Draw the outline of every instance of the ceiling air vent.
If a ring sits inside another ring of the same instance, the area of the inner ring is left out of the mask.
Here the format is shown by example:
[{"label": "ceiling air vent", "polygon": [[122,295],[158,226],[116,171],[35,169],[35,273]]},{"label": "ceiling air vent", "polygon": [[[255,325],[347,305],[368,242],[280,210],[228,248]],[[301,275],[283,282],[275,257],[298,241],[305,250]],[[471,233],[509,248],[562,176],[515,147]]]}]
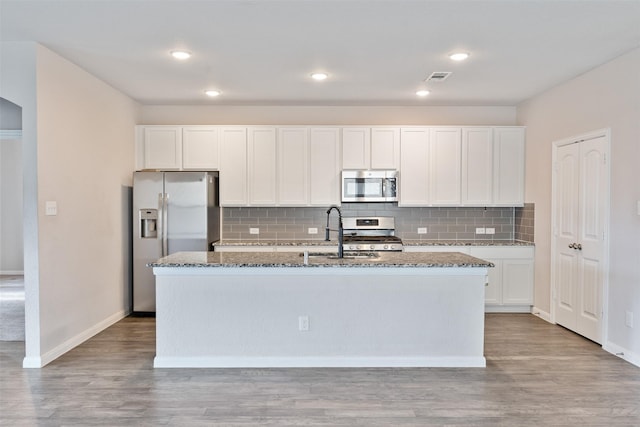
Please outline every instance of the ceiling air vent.
[{"label": "ceiling air vent", "polygon": [[441,82],[447,79],[452,73],[453,72],[433,72],[430,76],[425,79],[426,82]]}]

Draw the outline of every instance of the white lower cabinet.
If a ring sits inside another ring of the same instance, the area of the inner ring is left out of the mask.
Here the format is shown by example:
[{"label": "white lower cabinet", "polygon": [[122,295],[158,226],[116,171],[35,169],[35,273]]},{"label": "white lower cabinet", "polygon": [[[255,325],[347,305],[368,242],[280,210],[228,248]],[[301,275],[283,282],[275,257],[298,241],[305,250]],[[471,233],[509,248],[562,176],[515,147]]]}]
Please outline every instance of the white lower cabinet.
[{"label": "white lower cabinet", "polygon": [[506,247],[471,247],[468,253],[472,256],[493,262],[496,266],[490,270],[485,295],[486,312],[530,312],[533,300],[534,246],[520,247],[504,246]]},{"label": "white lower cabinet", "polygon": [[494,263],[495,267],[488,269],[488,281],[485,291],[485,312],[523,312],[530,313],[533,299],[534,246],[440,246],[426,245],[424,246],[404,246],[404,252],[461,252]]}]

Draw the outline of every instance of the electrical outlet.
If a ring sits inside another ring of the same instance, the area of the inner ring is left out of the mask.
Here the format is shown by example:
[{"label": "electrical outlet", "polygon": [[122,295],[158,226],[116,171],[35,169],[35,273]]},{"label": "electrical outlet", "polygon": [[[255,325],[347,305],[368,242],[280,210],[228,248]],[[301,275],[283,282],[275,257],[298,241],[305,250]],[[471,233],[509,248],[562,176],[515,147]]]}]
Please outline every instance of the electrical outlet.
[{"label": "electrical outlet", "polygon": [[428,230],[427,227],[420,227],[417,229],[417,233],[420,234],[427,234]]},{"label": "electrical outlet", "polygon": [[307,316],[299,316],[298,321],[299,332],[300,331],[308,331],[309,329],[309,317]]},{"label": "electrical outlet", "polygon": [[483,227],[478,227],[477,229],[476,227],[475,234],[486,234],[486,229]]},{"label": "electrical outlet", "polygon": [[46,201],[45,204],[45,215],[50,216],[56,216],[57,214],[57,202],[55,201]]},{"label": "electrical outlet", "polygon": [[485,234],[490,235],[494,235],[495,233],[495,228],[486,228],[485,230]]},{"label": "electrical outlet", "polygon": [[310,227],[309,229],[308,227],[308,234],[318,234],[318,229],[314,227]]},{"label": "electrical outlet", "polygon": [[627,311],[626,310],[625,322],[626,326],[630,328],[633,328],[633,312]]},{"label": "electrical outlet", "polygon": [[254,234],[255,235],[259,234],[259,228],[250,228],[249,231],[250,234]]}]

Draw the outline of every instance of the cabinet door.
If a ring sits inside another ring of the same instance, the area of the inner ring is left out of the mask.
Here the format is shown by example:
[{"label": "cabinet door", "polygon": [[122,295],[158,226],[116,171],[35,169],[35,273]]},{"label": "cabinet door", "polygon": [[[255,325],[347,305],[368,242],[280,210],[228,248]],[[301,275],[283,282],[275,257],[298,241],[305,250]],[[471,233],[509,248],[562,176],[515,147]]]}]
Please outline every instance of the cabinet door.
[{"label": "cabinet door", "polygon": [[276,169],[277,165],[276,160],[276,132],[274,127],[256,127],[248,129],[248,175],[249,179],[248,184],[249,204],[256,206],[276,206]]},{"label": "cabinet door", "polygon": [[219,132],[221,147],[220,190],[220,200],[221,206],[246,206],[248,202],[247,193],[247,137],[246,128],[234,127],[230,128],[221,128]]},{"label": "cabinet door", "polygon": [[182,131],[182,163],[183,169],[214,170],[218,170],[219,166],[219,148],[218,127],[194,126],[192,127],[184,127]]},{"label": "cabinet door", "polygon": [[371,166],[370,157],[370,128],[342,128],[342,158],[343,162],[342,167],[344,169],[369,169]]},{"label": "cabinet door", "polygon": [[506,206],[522,206],[524,202],[525,137],[523,128],[494,128],[494,204]]},{"label": "cabinet door", "polygon": [[179,170],[182,165],[182,135],[180,127],[157,126],[149,126],[144,128],[144,169],[174,170]]},{"label": "cabinet door", "polygon": [[430,191],[431,205],[436,206],[455,206],[460,204],[461,200],[461,128],[432,128],[430,138],[430,149],[431,153],[430,166]]},{"label": "cabinet door", "polygon": [[493,133],[491,128],[462,128],[462,204],[469,206],[490,206],[493,202],[492,198],[493,186]]},{"label": "cabinet door", "polygon": [[389,169],[398,170],[400,161],[400,128],[371,128],[371,146],[370,151],[371,165],[371,169]]},{"label": "cabinet door", "polygon": [[307,127],[301,128],[279,128],[277,145],[278,149],[278,204],[281,206],[306,206],[309,202],[308,169],[309,160],[308,149],[309,142],[308,137],[309,131]]},{"label": "cabinet door", "polygon": [[429,128],[408,128],[401,130],[400,149],[399,201],[399,206],[427,206],[429,203],[430,186],[429,185],[429,160],[430,156],[429,143]]},{"label": "cabinet door", "polygon": [[312,128],[310,131],[310,142],[309,146],[310,156],[309,176],[310,180],[310,204],[316,206],[327,206],[335,204],[340,205],[340,180],[341,176],[340,147],[340,133],[339,128]]},{"label": "cabinet door", "polygon": [[503,260],[503,279],[502,277],[503,287],[502,291],[503,295],[502,300],[503,304],[524,304],[529,305],[533,304],[533,261],[527,260],[515,260]]},{"label": "cabinet door", "polygon": [[488,282],[485,288],[485,304],[502,304],[503,282],[502,276],[503,274],[503,265],[501,260],[488,258],[484,257],[483,259],[494,263],[495,267],[491,268],[488,268]]}]

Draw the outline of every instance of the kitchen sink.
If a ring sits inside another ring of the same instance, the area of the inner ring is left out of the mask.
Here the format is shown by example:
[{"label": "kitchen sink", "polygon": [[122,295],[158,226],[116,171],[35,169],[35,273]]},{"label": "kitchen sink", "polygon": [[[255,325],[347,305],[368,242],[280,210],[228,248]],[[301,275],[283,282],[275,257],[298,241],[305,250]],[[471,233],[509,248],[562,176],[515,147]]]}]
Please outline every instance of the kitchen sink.
[{"label": "kitchen sink", "polygon": [[[380,257],[379,253],[371,252],[345,252],[343,258],[344,259],[375,259]],[[331,253],[307,253],[310,258],[314,257],[316,258],[320,257],[328,259],[340,259],[337,254]],[[300,256],[304,256],[304,253],[301,253]]]}]

